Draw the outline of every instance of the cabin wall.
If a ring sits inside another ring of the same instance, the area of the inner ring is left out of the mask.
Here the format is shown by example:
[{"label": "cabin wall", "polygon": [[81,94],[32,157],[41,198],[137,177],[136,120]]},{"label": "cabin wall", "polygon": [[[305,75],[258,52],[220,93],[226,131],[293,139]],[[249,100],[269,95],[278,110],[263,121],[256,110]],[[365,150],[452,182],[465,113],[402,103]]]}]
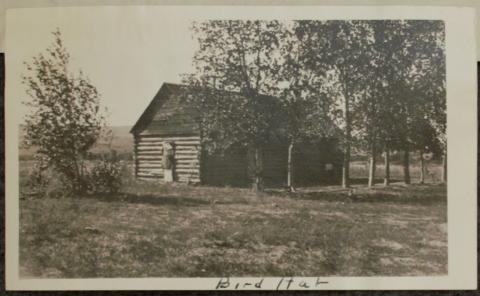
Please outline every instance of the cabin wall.
[{"label": "cabin wall", "polygon": [[335,143],[324,142],[316,145],[309,144],[296,146],[293,155],[293,181],[295,186],[328,185],[339,184],[341,175],[342,162],[341,155],[338,151]]},{"label": "cabin wall", "polygon": [[220,186],[245,186],[249,185],[248,168],[247,155],[244,149],[231,149],[223,153],[207,154],[205,153],[202,158],[202,183],[207,185]]},{"label": "cabin wall", "polygon": [[168,142],[173,143],[175,154],[174,158],[175,164],[174,177],[176,181],[188,183],[200,183],[200,156],[201,152],[200,145],[200,136],[173,136],[151,135],[135,135],[135,174],[137,178],[156,180],[154,179],[163,180],[163,143]]},{"label": "cabin wall", "polygon": [[287,169],[288,147],[283,144],[277,144],[275,145],[269,145],[263,149],[263,174],[265,186],[270,187],[286,186],[287,174]]}]

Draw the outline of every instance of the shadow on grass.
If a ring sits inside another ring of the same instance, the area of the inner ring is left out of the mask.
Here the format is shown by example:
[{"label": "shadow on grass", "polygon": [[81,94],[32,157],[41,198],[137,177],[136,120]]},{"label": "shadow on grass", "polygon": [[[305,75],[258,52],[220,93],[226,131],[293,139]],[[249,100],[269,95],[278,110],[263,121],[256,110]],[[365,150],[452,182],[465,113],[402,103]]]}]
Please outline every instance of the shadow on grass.
[{"label": "shadow on grass", "polygon": [[165,196],[150,194],[145,194],[141,195],[120,193],[115,195],[91,196],[89,197],[105,202],[119,202],[135,204],[146,204],[158,206],[167,205],[184,206],[191,207],[205,205],[211,204],[209,200],[199,199],[194,198],[177,196]]},{"label": "shadow on grass", "polygon": [[[351,178],[350,181],[351,185],[367,185],[368,183],[368,178]],[[381,179],[375,179],[375,184],[383,184],[384,180],[383,178]],[[390,183],[404,182],[402,181],[404,180],[396,179],[390,179]]]},{"label": "shadow on grass", "polygon": [[447,199],[446,194],[446,187],[437,185],[429,185],[425,186],[421,185],[411,185],[408,187],[402,188],[390,187],[385,189],[371,190],[373,191],[354,192],[350,194],[347,192],[308,192],[292,194],[291,197],[300,199],[325,201],[330,202],[372,203],[383,203],[404,204],[425,205],[429,205],[442,203],[446,203]]}]

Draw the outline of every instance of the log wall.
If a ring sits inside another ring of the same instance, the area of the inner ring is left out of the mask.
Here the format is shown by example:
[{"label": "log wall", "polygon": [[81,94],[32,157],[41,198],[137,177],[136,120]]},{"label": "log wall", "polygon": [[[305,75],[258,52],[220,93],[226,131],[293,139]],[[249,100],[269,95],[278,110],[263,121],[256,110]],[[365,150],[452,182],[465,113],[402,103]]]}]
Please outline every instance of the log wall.
[{"label": "log wall", "polygon": [[135,135],[135,171],[136,177],[144,179],[154,179],[163,180],[163,143],[168,142],[173,143],[175,151],[175,166],[174,175],[175,181],[190,183],[200,183],[200,138],[197,136],[163,136],[141,135]]}]

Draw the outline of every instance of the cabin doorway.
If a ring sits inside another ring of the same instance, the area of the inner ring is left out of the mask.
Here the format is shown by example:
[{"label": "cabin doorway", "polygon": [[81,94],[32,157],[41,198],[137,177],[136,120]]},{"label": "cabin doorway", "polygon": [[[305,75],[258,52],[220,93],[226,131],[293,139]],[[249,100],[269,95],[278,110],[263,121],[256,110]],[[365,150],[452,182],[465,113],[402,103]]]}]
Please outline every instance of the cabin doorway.
[{"label": "cabin doorway", "polygon": [[164,172],[164,181],[167,183],[174,182],[175,158],[175,151],[173,143],[167,142],[165,142],[163,146],[163,156],[164,164],[163,162]]}]

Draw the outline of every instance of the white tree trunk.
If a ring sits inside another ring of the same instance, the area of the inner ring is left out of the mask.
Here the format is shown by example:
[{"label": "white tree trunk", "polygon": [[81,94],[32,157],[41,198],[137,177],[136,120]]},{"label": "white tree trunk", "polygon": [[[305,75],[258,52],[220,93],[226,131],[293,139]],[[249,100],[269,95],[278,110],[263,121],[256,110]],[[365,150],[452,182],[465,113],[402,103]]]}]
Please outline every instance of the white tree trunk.
[{"label": "white tree trunk", "polygon": [[386,186],[390,185],[390,153],[388,149],[386,149],[384,157],[385,170],[384,181],[384,186]]},{"label": "white tree trunk", "polygon": [[447,181],[447,150],[445,149],[442,162],[443,167],[442,174],[442,182],[446,183]]},{"label": "white tree trunk", "polygon": [[370,157],[369,174],[368,185],[369,187],[373,187],[375,183],[375,179],[376,163],[376,151],[375,146],[376,145],[372,144],[371,154]]},{"label": "white tree trunk", "polygon": [[403,162],[404,178],[404,182],[405,184],[409,184],[411,183],[409,166],[410,166],[409,151],[410,150],[406,149],[405,148]]},{"label": "white tree trunk", "polygon": [[288,154],[287,173],[287,186],[290,191],[295,191],[293,183],[293,154],[294,144],[292,141],[289,145],[288,150]]},{"label": "white tree trunk", "polygon": [[263,191],[263,164],[262,153],[262,149],[258,147],[257,146],[254,150],[254,166],[253,170],[254,174],[253,190],[257,192],[262,191]]},{"label": "white tree trunk", "polygon": [[420,184],[424,184],[425,182],[425,171],[426,171],[424,158],[423,157],[423,151],[420,151],[420,163],[421,165],[420,170],[421,168],[420,175]]}]

